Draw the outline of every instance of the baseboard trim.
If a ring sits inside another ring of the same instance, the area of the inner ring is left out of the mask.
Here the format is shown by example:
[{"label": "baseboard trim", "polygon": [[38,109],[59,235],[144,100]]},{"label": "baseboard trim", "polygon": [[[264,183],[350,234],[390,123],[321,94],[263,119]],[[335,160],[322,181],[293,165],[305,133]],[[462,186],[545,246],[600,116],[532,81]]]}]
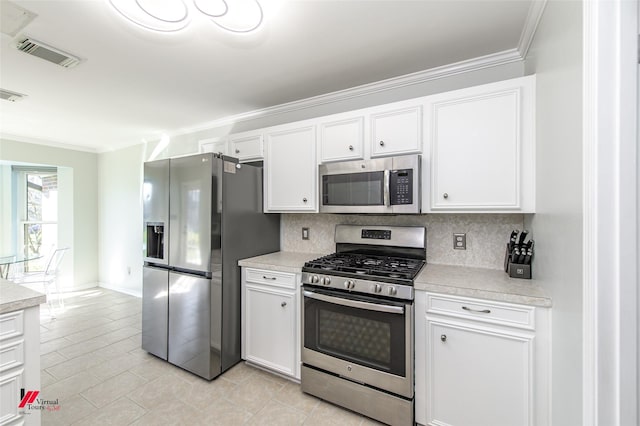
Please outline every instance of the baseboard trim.
[{"label": "baseboard trim", "polygon": [[142,296],[142,290],[137,291],[135,290],[120,287],[108,284],[108,283],[99,282],[97,285],[99,287],[118,292],[139,298],[143,297]]}]

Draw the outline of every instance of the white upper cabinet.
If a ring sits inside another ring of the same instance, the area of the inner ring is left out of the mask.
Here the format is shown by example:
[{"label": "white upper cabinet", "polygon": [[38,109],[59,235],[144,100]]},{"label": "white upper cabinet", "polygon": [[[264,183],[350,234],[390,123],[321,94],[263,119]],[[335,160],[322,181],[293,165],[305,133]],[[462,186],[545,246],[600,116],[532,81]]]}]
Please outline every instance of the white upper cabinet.
[{"label": "white upper cabinet", "polygon": [[418,105],[400,108],[394,103],[395,109],[387,110],[383,109],[370,115],[371,147],[371,157],[377,157],[418,153],[422,152],[422,107]]},{"label": "white upper cabinet", "polygon": [[262,131],[257,132],[248,132],[229,136],[229,155],[238,158],[240,162],[262,160],[263,158],[263,137]]},{"label": "white upper cabinet", "polygon": [[265,177],[264,187],[265,201],[265,212],[317,212],[317,177],[318,171],[316,160],[316,125],[296,123],[290,126],[282,126],[272,129],[266,136]]},{"label": "white upper cabinet", "polygon": [[212,152],[215,153],[221,153],[224,155],[228,155],[227,148],[227,138],[210,138],[208,139],[204,139],[199,141],[199,152],[202,153]]},{"label": "white upper cabinet", "polygon": [[423,211],[530,212],[535,212],[534,168],[535,164],[535,76],[529,76],[426,97],[425,109],[427,130],[426,142],[430,148],[430,185],[423,185]]},{"label": "white upper cabinet", "polygon": [[364,159],[364,151],[364,118],[361,116],[357,117],[337,119],[332,121],[320,121],[319,126],[320,150],[320,160],[322,163],[335,161]]}]

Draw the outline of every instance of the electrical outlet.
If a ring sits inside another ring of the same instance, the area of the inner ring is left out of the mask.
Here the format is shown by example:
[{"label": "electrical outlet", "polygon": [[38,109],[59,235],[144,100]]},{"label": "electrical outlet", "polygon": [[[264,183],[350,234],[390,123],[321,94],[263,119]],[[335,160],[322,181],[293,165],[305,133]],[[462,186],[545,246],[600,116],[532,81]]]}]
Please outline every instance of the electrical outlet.
[{"label": "electrical outlet", "polygon": [[457,250],[466,250],[466,233],[454,233],[453,236],[453,248]]},{"label": "electrical outlet", "polygon": [[302,230],[302,239],[304,240],[308,240],[309,238],[309,228],[307,227],[303,227]]}]

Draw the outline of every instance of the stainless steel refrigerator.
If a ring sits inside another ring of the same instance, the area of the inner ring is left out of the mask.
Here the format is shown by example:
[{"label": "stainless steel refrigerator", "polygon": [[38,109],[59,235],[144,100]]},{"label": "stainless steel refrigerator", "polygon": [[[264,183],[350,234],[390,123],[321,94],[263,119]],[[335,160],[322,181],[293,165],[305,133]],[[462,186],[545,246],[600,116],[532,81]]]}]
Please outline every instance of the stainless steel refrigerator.
[{"label": "stainless steel refrigerator", "polygon": [[240,323],[241,289],[238,259],[280,250],[280,217],[276,214],[263,214],[262,209],[262,168],[238,164],[236,159],[209,153],[144,163],[143,190],[144,231],[143,303],[142,316],[142,348],[151,353],[197,375],[210,380],[240,361],[241,348]]}]

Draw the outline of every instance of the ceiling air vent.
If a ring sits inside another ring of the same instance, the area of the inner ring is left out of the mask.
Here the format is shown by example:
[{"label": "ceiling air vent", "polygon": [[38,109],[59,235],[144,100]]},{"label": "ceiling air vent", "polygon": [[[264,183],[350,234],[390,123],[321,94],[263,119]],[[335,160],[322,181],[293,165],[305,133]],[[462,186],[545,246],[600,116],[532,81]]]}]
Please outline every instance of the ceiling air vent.
[{"label": "ceiling air vent", "polygon": [[24,36],[17,39],[16,48],[21,51],[48,61],[64,67],[69,68],[76,66],[80,61],[80,59],[72,55],[33,39]]},{"label": "ceiling air vent", "polygon": [[0,99],[9,101],[14,102],[21,100],[26,97],[28,96],[26,95],[4,89],[0,89]]}]

